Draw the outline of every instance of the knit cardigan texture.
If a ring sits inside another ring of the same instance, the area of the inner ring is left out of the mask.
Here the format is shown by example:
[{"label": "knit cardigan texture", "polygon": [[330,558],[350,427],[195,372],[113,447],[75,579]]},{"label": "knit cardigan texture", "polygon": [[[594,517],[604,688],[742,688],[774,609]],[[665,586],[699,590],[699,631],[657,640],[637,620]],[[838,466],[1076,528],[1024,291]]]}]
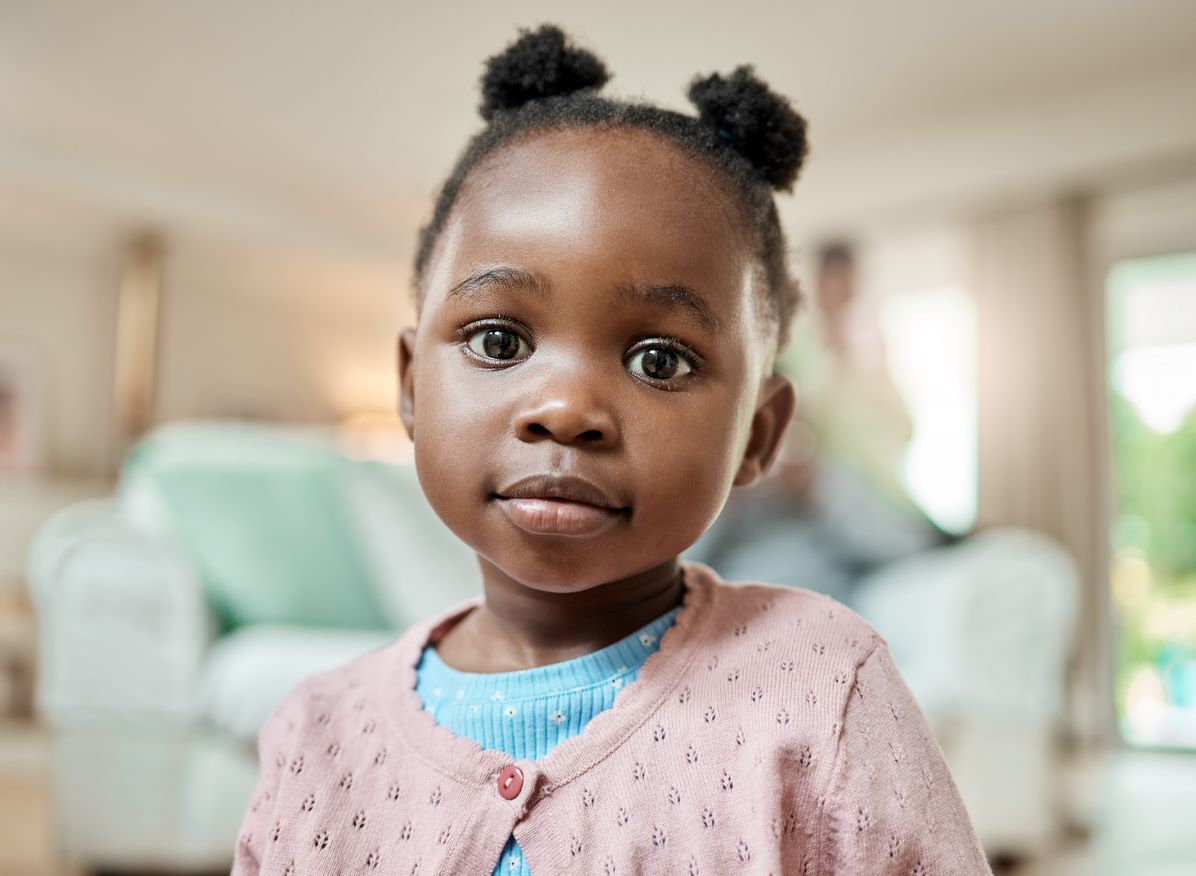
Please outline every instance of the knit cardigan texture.
[{"label": "knit cardigan texture", "polygon": [[[332,874],[489,874],[512,832],[536,874],[866,874],[870,876],[971,876],[991,873],[942,754],[880,636],[857,615],[833,600],[802,589],[724,582],[707,566],[685,562],[683,606],[635,681],[622,689],[614,704],[540,760],[516,760],[453,733],[422,708],[414,673],[424,647],[434,643],[482,599],[469,600],[337,668],[312,675],[289,692],[259,733],[260,771],[236,843],[232,876]],[[512,800],[500,793],[500,775],[514,765],[523,777]]]},{"label": "knit cardigan texture", "polygon": [[[416,669],[416,689],[426,710],[456,734],[472,739],[485,749],[496,749],[515,759],[541,759],[567,738],[578,735],[595,715],[611,707],[623,686],[634,681],[647,658],[658,649],[660,637],[671,625],[679,609],[673,608],[625,637],[594,652],[535,668],[497,673],[461,672],[445,664],[434,647],[426,647]],[[491,876],[540,876],[530,871],[521,848],[512,835],[505,846]]]}]

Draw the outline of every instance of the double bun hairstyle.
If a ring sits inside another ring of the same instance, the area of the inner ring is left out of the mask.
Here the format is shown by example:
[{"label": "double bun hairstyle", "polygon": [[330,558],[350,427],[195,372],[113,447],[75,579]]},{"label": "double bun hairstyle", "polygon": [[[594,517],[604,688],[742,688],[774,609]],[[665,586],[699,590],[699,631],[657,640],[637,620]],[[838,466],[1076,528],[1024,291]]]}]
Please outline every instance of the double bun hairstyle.
[{"label": "double bun hairstyle", "polygon": [[503,51],[487,60],[481,82],[482,101],[478,109],[487,126],[472,138],[440,190],[430,222],[420,230],[414,273],[416,288],[420,290],[427,263],[469,174],[484,158],[505,143],[534,132],[572,128],[636,128],[651,131],[706,160],[729,184],[753,233],[764,278],[766,314],[776,327],[777,346],[783,346],[799,299],[797,284],[790,276],[785,257],[786,243],[775,206],[774,191],[791,191],[808,152],[806,123],[786,98],[773,91],[745,64],[726,76],[716,74],[693,78],[686,95],[698,111],[695,117],[643,103],[609,98],[598,93],[610,78],[604,63],[594,54],[573,44],[559,27],[546,25],[532,31],[526,30]]}]

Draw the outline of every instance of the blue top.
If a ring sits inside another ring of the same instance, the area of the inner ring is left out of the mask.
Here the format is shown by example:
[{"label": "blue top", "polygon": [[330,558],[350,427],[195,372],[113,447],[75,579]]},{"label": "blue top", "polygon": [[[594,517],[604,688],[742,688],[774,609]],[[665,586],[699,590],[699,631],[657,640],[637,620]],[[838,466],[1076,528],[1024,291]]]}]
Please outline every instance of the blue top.
[{"label": "blue top", "polygon": [[[516,760],[540,760],[561,742],[580,733],[594,715],[612,706],[619,691],[636,679],[646,659],[659,648],[660,640],[680,610],[679,605],[628,636],[600,650],[576,658],[532,669],[500,673],[464,673],[446,665],[433,647],[425,647],[416,668],[416,689],[425,707],[441,725],[478,743],[482,748],[502,751]],[[494,876],[531,876],[521,851],[512,834],[493,871]]]}]

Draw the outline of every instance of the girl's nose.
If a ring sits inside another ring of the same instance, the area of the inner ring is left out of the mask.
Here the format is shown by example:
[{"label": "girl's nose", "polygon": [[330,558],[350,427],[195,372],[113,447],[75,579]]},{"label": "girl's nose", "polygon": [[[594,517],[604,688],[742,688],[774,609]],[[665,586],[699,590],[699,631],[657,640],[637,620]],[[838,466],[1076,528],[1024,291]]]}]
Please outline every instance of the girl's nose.
[{"label": "girl's nose", "polygon": [[598,401],[581,381],[569,384],[547,387],[524,407],[515,418],[516,435],[523,441],[534,442],[547,439],[565,445],[583,445],[595,448],[607,448],[615,446],[619,439],[618,428],[614,417],[609,408]]}]

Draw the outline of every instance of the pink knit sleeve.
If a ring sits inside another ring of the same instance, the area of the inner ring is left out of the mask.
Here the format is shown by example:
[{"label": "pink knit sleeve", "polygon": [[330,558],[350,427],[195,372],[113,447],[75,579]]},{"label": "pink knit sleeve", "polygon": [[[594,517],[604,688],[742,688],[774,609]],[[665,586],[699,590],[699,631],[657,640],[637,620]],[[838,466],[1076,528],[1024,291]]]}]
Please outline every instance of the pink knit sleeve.
[{"label": "pink knit sleeve", "polygon": [[837,761],[824,802],[823,864],[826,873],[847,874],[867,873],[888,876],[975,876],[991,872],[938,744],[882,640],[860,664],[843,712]]},{"label": "pink knit sleeve", "polygon": [[239,829],[230,876],[258,876],[268,835],[273,826],[274,803],[280,787],[283,770],[287,762],[289,745],[293,735],[294,721],[291,710],[292,695],[288,695],[266,721],[259,733],[257,746],[259,762],[258,778]]}]

